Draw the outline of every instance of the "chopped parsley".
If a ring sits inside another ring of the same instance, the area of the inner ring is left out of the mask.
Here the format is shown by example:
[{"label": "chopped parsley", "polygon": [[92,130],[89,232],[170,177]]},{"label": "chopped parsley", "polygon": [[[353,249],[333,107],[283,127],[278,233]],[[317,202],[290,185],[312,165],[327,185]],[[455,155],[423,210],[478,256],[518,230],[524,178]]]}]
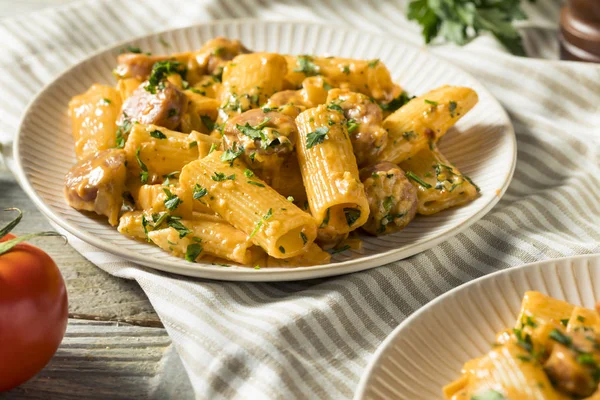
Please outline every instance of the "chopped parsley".
[{"label": "chopped parsley", "polygon": [[330,84],[325,81],[323,83],[323,88],[327,91],[331,90],[333,88]]},{"label": "chopped parsley", "polygon": [[377,59],[375,59],[373,60],[368,63],[368,67],[371,68],[375,68],[379,62],[381,60]]},{"label": "chopped parsley", "polygon": [[186,250],[185,259],[190,262],[195,262],[196,258],[202,253],[203,249],[203,247],[198,243],[194,243],[189,245],[188,245]]},{"label": "chopped parsley", "polygon": [[479,192],[480,192],[480,187],[474,183],[471,179],[471,178],[466,175],[463,174],[462,176],[464,180],[465,180],[475,187],[476,191]]},{"label": "chopped parsley", "polygon": [[352,226],[360,217],[361,216],[361,212],[359,209],[355,208],[344,208],[343,210],[345,215],[348,226]]},{"label": "chopped parsley", "polygon": [[449,112],[451,117],[454,118],[456,115],[457,103],[454,101],[450,101],[449,104]]},{"label": "chopped parsley", "polygon": [[148,234],[148,227],[149,223],[145,215],[142,215],[142,225],[144,232],[147,238]]},{"label": "chopped parsley", "polygon": [[170,179],[172,178],[176,178],[176,174],[177,175],[181,172],[177,171],[175,171],[162,176],[165,178],[162,185],[168,187],[170,184]]},{"label": "chopped parsley", "polygon": [[145,87],[145,90],[153,94],[156,94],[157,88],[161,90],[161,85],[163,80],[168,76],[176,73],[181,75],[184,80],[187,71],[186,67],[180,62],[172,60],[166,60],[164,61],[159,61],[154,64],[152,68],[151,73],[148,79],[148,83]]},{"label": "chopped parsley", "polygon": [[393,196],[389,196],[384,199],[383,204],[382,202],[385,211],[388,212],[389,212],[392,206],[394,201],[394,197]]},{"label": "chopped parsley", "polygon": [[235,159],[239,157],[243,154],[244,150],[244,147],[242,146],[237,147],[237,143],[235,141],[232,148],[233,149],[228,149],[222,154],[221,159],[224,162],[229,162],[230,166],[232,166]]},{"label": "chopped parsley", "polygon": [[309,149],[315,146],[324,142],[324,140],[328,138],[329,127],[320,127],[315,130],[315,131],[308,133],[307,138],[306,149]]},{"label": "chopped parsley", "polygon": [[528,315],[527,315],[523,317],[522,321],[522,325],[525,326],[529,326],[533,328],[537,327],[537,323],[535,322],[534,318]]},{"label": "chopped parsley", "polygon": [[180,218],[178,217],[172,216],[168,218],[167,225],[172,228],[176,230],[178,233],[180,238],[182,238],[191,233],[191,231],[180,222]]},{"label": "chopped parsley", "polygon": [[263,188],[265,187],[265,185],[259,182],[253,181],[247,181],[248,185],[249,184]]},{"label": "chopped parsley", "polygon": [[284,247],[283,246],[279,246],[279,249],[282,254],[286,254],[284,253],[286,252]]},{"label": "chopped parsley", "polygon": [[565,328],[568,324],[569,320],[568,318],[564,319],[562,319],[560,320],[561,326],[562,324]]},{"label": "chopped parsley", "polygon": [[215,124],[210,117],[206,115],[202,115],[201,117],[200,115],[201,121],[206,127],[209,131],[213,131],[215,127]]},{"label": "chopped parsley", "polygon": [[216,172],[211,177],[211,179],[214,181],[219,182],[227,180],[235,180],[235,174],[229,175],[231,176],[226,176],[224,173]]},{"label": "chopped parsley", "polygon": [[152,218],[154,225],[154,229],[158,228],[161,224],[169,218],[169,213],[165,211],[161,212],[152,214]]},{"label": "chopped parsley", "polygon": [[350,249],[350,245],[345,245],[339,248],[333,249],[331,252],[331,254],[335,254],[343,252]]},{"label": "chopped parsley", "polygon": [[148,173],[148,169],[144,162],[141,160],[140,155],[141,146],[139,146],[135,154],[136,160],[142,171],[140,174],[140,179],[143,184],[147,184],[149,174]]},{"label": "chopped parsley", "polygon": [[429,189],[433,186],[424,181],[414,173],[411,171],[407,171],[405,174],[405,175],[408,179],[412,180],[420,185],[426,189]]},{"label": "chopped parsley", "polygon": [[300,232],[300,236],[303,241],[303,244],[306,245],[308,241],[308,240],[305,234],[303,233],[305,232]]},{"label": "chopped parsley", "polygon": [[413,131],[407,131],[402,134],[402,135],[405,140],[411,140],[411,139],[416,137],[417,136],[415,132]]},{"label": "chopped parsley", "polygon": [[112,101],[111,100],[107,98],[103,98],[102,101],[104,104],[108,105],[112,103]]},{"label": "chopped parsley", "polygon": [[320,228],[322,228],[328,225],[330,218],[330,209],[328,208],[326,212],[325,218],[323,220],[320,226]]},{"label": "chopped parsley", "polygon": [[133,125],[131,121],[125,112],[123,112],[123,120],[122,124],[118,126],[116,133],[116,148],[123,148],[125,145],[126,136],[128,135]]},{"label": "chopped parsley", "polygon": [[347,75],[350,74],[350,69],[349,65],[344,65],[342,69],[342,72]]},{"label": "chopped parsley", "polygon": [[353,119],[348,119],[346,123],[348,133],[352,133],[358,129],[360,125]]},{"label": "chopped parsley", "polygon": [[159,130],[154,130],[150,132],[149,131],[150,136],[154,138],[161,139],[166,139],[167,137],[166,135]]},{"label": "chopped parsley", "polygon": [[210,148],[208,154],[210,154],[215,151],[218,147],[219,146],[215,143],[213,143]]},{"label": "chopped parsley", "polygon": [[206,96],[206,92],[193,87],[189,88],[190,91],[197,94],[204,96]]},{"label": "chopped parsley", "polygon": [[172,211],[176,209],[183,201],[176,195],[175,195],[167,188],[163,188],[164,193],[167,195],[167,199],[164,202],[165,207],[169,210]]},{"label": "chopped parsley", "polygon": [[254,176],[255,175],[253,171],[249,169],[245,169],[244,171],[244,175],[248,178],[250,178]]},{"label": "chopped parsley", "polygon": [[170,118],[177,115],[178,114],[178,110],[174,108],[170,108],[172,109],[169,109],[168,114],[168,118]]},{"label": "chopped parsley", "polygon": [[576,317],[577,321],[582,322],[582,323],[585,322],[585,317],[584,317],[580,315],[579,315]]},{"label": "chopped parsley", "polygon": [[431,105],[435,107],[439,105],[439,103],[438,102],[426,99],[423,101],[427,104]]},{"label": "chopped parsley", "polygon": [[415,97],[413,96],[409,96],[406,92],[402,92],[400,95],[388,103],[381,103],[379,104],[380,108],[384,111],[394,112],[395,111],[407,103]]},{"label": "chopped parsley", "polygon": [[142,51],[139,47],[131,46],[127,46],[126,49],[126,51],[130,53],[141,54],[142,52]]},{"label": "chopped parsley", "polygon": [[559,330],[558,329],[554,329],[549,333],[549,338],[565,346],[570,347],[572,344],[572,338],[566,335]]},{"label": "chopped parsley", "polygon": [[327,109],[335,111],[343,112],[343,108],[338,104],[332,103],[327,105]]},{"label": "chopped parsley", "polygon": [[580,353],[582,354],[578,354],[577,359],[576,359],[578,363],[585,365],[591,365],[596,366],[597,364],[592,354],[588,353]]},{"label": "chopped parsley", "polygon": [[207,195],[208,193],[207,189],[205,188],[204,188],[198,184],[195,184],[194,188],[193,189],[193,199],[199,200],[201,198]]},{"label": "chopped parsley", "polygon": [[513,331],[517,340],[517,344],[526,351],[530,353],[533,351],[533,343],[530,335],[528,334],[523,334],[523,330],[515,328]]},{"label": "chopped parsley", "polygon": [[250,235],[249,238],[251,238],[259,231],[262,226],[264,222],[271,218],[273,214],[272,213],[272,209],[271,207],[268,211],[257,224],[256,226]]},{"label": "chopped parsley", "polygon": [[313,61],[313,57],[307,55],[297,56],[297,62],[298,68],[294,69],[293,72],[300,72],[307,76],[313,76],[318,75],[320,71],[319,67],[315,65]]}]

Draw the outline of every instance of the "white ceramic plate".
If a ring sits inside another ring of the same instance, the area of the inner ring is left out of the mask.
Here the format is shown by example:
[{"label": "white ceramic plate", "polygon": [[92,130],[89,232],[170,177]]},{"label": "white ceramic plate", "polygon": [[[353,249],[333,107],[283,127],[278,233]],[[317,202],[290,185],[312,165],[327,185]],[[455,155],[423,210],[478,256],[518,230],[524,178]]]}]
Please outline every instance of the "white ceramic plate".
[{"label": "white ceramic plate", "polygon": [[[308,279],[352,272],[374,267],[407,257],[427,249],[456,234],[480,218],[491,209],[505,191],[511,179],[516,161],[516,141],[513,128],[504,110],[488,91],[470,75],[423,50],[389,38],[336,26],[297,22],[273,22],[242,20],[232,20],[194,26],[147,36],[103,50],[65,72],[39,94],[25,113],[14,147],[18,177],[26,191],[43,213],[55,223],[77,237],[103,250],[146,266],[186,275],[215,279],[261,281]],[[115,84],[111,71],[116,65],[115,57],[127,43],[156,54],[197,49],[207,40],[219,35],[239,39],[250,49],[296,54],[327,54],[366,59],[380,58],[388,66],[394,79],[412,94],[420,94],[444,84],[470,86],[479,93],[480,103],[445,136],[440,146],[446,156],[482,188],[481,196],[470,204],[429,217],[418,217],[402,232],[380,238],[365,237],[363,250],[346,252],[335,255],[331,264],[316,267],[251,269],[240,267],[225,268],[208,264],[193,264],[172,256],[154,246],[138,242],[121,235],[101,218],[71,209],[63,199],[63,177],[75,160],[67,107],[70,97],[85,91],[93,82]]]},{"label": "white ceramic plate", "polygon": [[355,394],[355,400],[385,399],[404,400],[426,400],[443,399],[441,388],[458,377],[465,362],[488,352],[497,332],[514,325],[519,312],[523,294],[529,290],[539,291],[556,298],[592,309],[600,298],[600,255],[586,255],[534,263],[497,272],[475,280],[454,289],[432,301],[408,318],[395,329],[378,348],[365,371]]}]

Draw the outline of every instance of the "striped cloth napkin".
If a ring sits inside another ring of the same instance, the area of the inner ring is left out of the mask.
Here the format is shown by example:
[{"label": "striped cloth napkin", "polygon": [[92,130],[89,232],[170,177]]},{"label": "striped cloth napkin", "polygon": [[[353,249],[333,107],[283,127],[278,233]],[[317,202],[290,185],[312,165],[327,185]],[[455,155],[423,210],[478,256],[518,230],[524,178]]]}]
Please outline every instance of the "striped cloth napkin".
[{"label": "striped cloth napkin", "polygon": [[[518,160],[514,179],[505,196],[491,212],[464,232],[430,250],[405,260],[356,274],[312,281],[268,284],[214,282],[171,275],[136,266],[70,237],[71,244],[99,267],[116,276],[136,280],[145,291],[175,343],[198,398],[350,398],[367,363],[377,346],[404,318],[440,294],[467,281],[496,270],[540,260],[578,254],[600,252],[600,117],[598,97],[600,90],[600,66],[519,58],[508,55],[490,38],[480,38],[464,48],[448,45],[432,49],[476,76],[497,97],[509,113],[518,135]],[[150,0],[136,1],[96,0],[81,2],[0,22],[0,33],[4,49],[1,65],[0,141],[7,143],[15,135],[21,112],[37,90],[69,65],[112,42],[156,31],[215,19],[238,18],[329,20],[352,25],[358,29],[379,32],[420,45],[419,29],[404,19],[405,2],[288,0],[200,1]],[[560,2],[547,0],[528,7],[530,18],[523,26],[526,47],[531,55],[548,57],[556,53],[556,24]]]}]

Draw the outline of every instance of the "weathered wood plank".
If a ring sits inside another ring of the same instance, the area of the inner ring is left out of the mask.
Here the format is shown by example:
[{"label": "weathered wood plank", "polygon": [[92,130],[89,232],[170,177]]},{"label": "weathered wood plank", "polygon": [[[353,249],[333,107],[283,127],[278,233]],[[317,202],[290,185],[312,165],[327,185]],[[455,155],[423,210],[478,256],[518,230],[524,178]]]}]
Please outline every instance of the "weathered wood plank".
[{"label": "weathered wood plank", "polygon": [[[31,241],[44,249],[55,261],[61,270],[67,286],[69,297],[69,311],[73,317],[79,318],[122,321],[148,326],[162,326],[156,313],[143,292],[135,282],[113,277],[96,267],[73,249],[56,238],[45,238]],[[25,214],[21,223],[15,231],[16,234],[52,229],[47,220],[35,207],[22,190],[8,171],[0,171],[0,209],[11,207],[18,207],[23,210]],[[15,214],[0,212],[0,224],[5,223]]]},{"label": "weathered wood plank", "polygon": [[0,395],[0,400],[31,399],[54,399],[58,400],[85,399],[164,399],[168,398],[187,399],[193,398],[191,387],[180,361],[173,349],[169,338],[164,328],[148,328],[110,322],[105,322],[70,320],[66,335],[58,351],[46,368],[30,381],[16,389]]}]

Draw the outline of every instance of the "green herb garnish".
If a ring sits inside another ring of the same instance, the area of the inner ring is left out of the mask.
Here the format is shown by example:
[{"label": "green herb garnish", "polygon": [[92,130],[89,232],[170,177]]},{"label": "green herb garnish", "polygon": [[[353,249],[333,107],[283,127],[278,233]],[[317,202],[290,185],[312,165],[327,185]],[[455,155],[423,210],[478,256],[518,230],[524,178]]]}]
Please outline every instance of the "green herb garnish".
[{"label": "green herb garnish", "polygon": [[425,188],[428,189],[432,188],[432,185],[431,185],[424,181],[414,173],[411,171],[407,171],[405,174],[405,175],[408,179],[412,180],[420,185]]},{"label": "green herb garnish", "polygon": [[327,140],[328,136],[329,128],[327,127],[320,127],[315,130],[315,131],[308,133],[307,138],[306,149],[310,149],[316,145],[323,143],[326,138]]},{"label": "green herb garnish", "polygon": [[161,84],[164,79],[168,76],[175,73],[180,74],[184,79],[186,74],[187,70],[185,66],[181,62],[170,60],[163,61],[159,61],[154,64],[150,75],[148,79],[148,83],[144,89],[153,94],[156,94],[157,88],[160,89]]},{"label": "green herb garnish", "polygon": [[298,68],[294,69],[293,72],[300,72],[307,76],[314,76],[319,74],[320,70],[318,66],[313,63],[313,57],[307,55],[297,56],[297,62]]},{"label": "green herb garnish", "polygon": [[224,173],[216,172],[211,176],[211,180],[219,182],[227,180],[235,180],[235,174],[229,175],[231,176],[226,176]]},{"label": "green herb garnish", "polygon": [[150,132],[149,131],[150,136],[158,139],[166,139],[167,137],[166,135],[159,130],[154,130]]},{"label": "green herb garnish", "polygon": [[172,211],[174,210],[183,202],[178,196],[173,194],[168,188],[163,188],[164,193],[167,195],[167,199],[164,202],[165,207],[169,210]]},{"label": "green herb garnish", "polygon": [[375,68],[377,64],[378,64],[380,60],[379,59],[375,59],[373,60],[368,63],[368,67],[371,68]]},{"label": "green herb garnish", "polygon": [[206,127],[209,131],[213,131],[215,126],[215,124],[210,117],[206,115],[202,115],[201,117],[200,115],[201,121]]},{"label": "green herb garnish", "polygon": [[352,133],[358,129],[360,125],[353,119],[348,119],[346,123],[348,133]]},{"label": "green herb garnish", "polygon": [[454,101],[450,101],[449,104],[449,112],[451,117],[454,118],[456,115],[457,103]]},{"label": "green herb garnish", "polygon": [[198,243],[194,243],[189,245],[188,245],[186,250],[185,259],[190,262],[195,262],[196,258],[202,253],[203,249],[203,247]]},{"label": "green herb garnish", "polygon": [[140,179],[143,184],[146,184],[149,176],[147,167],[143,161],[141,160],[140,155],[141,146],[139,146],[135,154],[136,160],[142,171],[140,174]]},{"label": "green herb garnish", "polygon": [[513,54],[524,56],[525,52],[520,34],[513,25],[513,21],[526,19],[526,15],[520,6],[520,0],[498,0],[490,1],[468,0],[442,0],[438,1],[418,0],[412,0],[408,9],[408,19],[418,22],[422,27],[422,34],[427,44],[438,36],[442,37],[447,41],[462,45],[466,44],[484,31],[490,32]]},{"label": "green herb garnish", "polygon": [[259,182],[253,181],[247,181],[248,185],[249,184],[263,188],[265,187],[265,185]]},{"label": "green herb garnish", "polygon": [[306,236],[303,232],[300,232],[300,236],[303,241],[303,244],[306,245],[308,240]]},{"label": "green herb garnish", "polygon": [[553,329],[549,334],[549,338],[565,346],[570,347],[572,343],[572,339],[568,336],[561,332],[561,331],[557,329]]},{"label": "green herb garnish", "polygon": [[195,184],[194,188],[193,189],[193,199],[199,200],[201,198],[207,195],[208,192],[206,188],[204,188],[198,184]]},{"label": "green herb garnish", "polygon": [[358,209],[354,208],[344,208],[343,210],[345,215],[348,226],[352,226],[360,217],[362,212]]}]

